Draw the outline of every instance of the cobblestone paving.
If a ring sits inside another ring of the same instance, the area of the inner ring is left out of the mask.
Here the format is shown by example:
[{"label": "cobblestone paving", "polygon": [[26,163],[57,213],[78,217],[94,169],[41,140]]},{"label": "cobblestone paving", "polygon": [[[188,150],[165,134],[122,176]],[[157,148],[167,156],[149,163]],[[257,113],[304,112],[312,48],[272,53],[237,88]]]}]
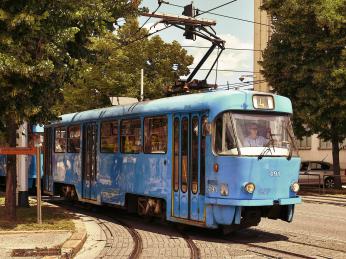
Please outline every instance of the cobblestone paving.
[{"label": "cobblestone paving", "polygon": [[133,225],[140,235],[142,239],[143,247],[141,258],[190,258],[190,250],[185,240],[179,234],[179,233],[170,226],[163,225],[154,223],[136,222]]},{"label": "cobblestone paving", "polygon": [[[325,204],[305,203],[297,207],[294,223],[264,219],[259,226],[237,232],[226,237],[222,235],[220,231],[188,227],[183,230],[184,235],[171,224],[166,223],[148,222],[138,217],[126,216],[126,223],[134,228],[140,236],[142,243],[140,258],[191,258],[191,252],[187,242],[183,237],[189,236],[198,248],[201,258],[341,258],[346,258],[346,208]],[[106,244],[98,258],[129,258],[134,246],[133,239],[127,228],[113,220],[102,220],[95,218],[104,233]]]},{"label": "cobblestone paving", "polygon": [[98,220],[98,223],[105,235],[106,243],[104,248],[99,255],[98,258],[129,258],[133,248],[134,242],[131,235],[124,226],[116,223],[105,220]]}]

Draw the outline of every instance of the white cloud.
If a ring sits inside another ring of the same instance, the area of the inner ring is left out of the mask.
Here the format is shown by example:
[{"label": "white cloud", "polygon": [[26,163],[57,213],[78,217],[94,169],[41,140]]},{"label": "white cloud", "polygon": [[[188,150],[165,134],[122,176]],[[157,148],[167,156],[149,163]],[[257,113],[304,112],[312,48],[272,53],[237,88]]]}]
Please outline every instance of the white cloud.
[{"label": "white cloud", "polygon": [[[222,70],[253,71],[253,52],[246,50],[224,50],[219,59],[218,65],[218,69]],[[225,48],[252,49],[253,47],[252,43],[247,42],[243,42],[236,37],[231,34],[221,34],[217,36],[226,41]],[[239,73],[228,71],[219,71],[218,74],[218,80],[217,80],[219,84],[224,84],[228,81],[231,83],[240,82],[239,79],[240,76],[246,74],[250,74],[252,73],[239,72]],[[207,51],[209,49],[193,48],[185,48],[189,51],[187,52],[194,57],[194,64],[190,67],[195,67]],[[185,39],[180,42],[184,46],[190,46],[209,47],[212,45],[209,41],[199,38],[195,41],[187,40]],[[204,64],[202,68],[210,68],[212,65],[217,55],[217,50],[215,50]],[[200,71],[195,77],[199,79],[203,79],[208,71]],[[213,71],[210,76],[208,81],[213,82],[215,81],[215,71]]]},{"label": "white cloud", "polygon": [[[253,51],[245,50],[235,50],[227,49],[229,50],[224,50],[219,59],[218,66],[219,71],[220,70],[253,71]],[[167,41],[177,40],[182,46],[187,46],[210,47],[212,43],[202,38],[197,37],[196,41],[189,40],[182,38],[182,32],[178,29],[179,34],[177,35],[175,30],[169,29],[158,34]],[[253,49],[253,42],[245,42],[230,33],[226,33],[224,34],[217,34],[220,38],[226,41],[225,48],[247,49]],[[252,75],[252,73],[246,72],[218,71],[217,76],[217,84],[236,83],[240,83],[239,78],[243,75]],[[191,65],[191,68],[195,67],[208,50],[207,48],[186,48],[189,54],[194,57],[194,64]],[[151,33],[164,28],[166,26],[161,23],[157,23],[150,21],[144,27]],[[202,68],[205,69],[209,69],[212,65],[217,55],[217,50],[216,48],[204,64]],[[197,79],[204,79],[208,71],[200,70],[195,77]],[[216,72],[212,71],[208,79],[208,83],[215,83]],[[256,80],[250,78],[248,81]]]}]

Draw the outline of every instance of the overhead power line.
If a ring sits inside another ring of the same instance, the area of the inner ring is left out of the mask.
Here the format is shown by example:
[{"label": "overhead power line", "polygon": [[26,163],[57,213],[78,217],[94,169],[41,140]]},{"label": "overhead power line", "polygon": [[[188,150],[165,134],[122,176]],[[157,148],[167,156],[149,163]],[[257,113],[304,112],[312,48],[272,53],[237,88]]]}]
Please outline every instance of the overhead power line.
[{"label": "overhead power line", "polygon": [[266,80],[254,80],[254,81],[238,82],[231,83],[225,84],[218,84],[218,88],[229,87],[234,87],[248,85],[260,84],[261,83],[266,82]]},{"label": "overhead power line", "polygon": [[[225,50],[229,50],[242,51],[249,51],[260,52],[264,50],[261,50],[254,49],[242,48],[225,48]],[[209,49],[209,47],[197,46],[182,46],[180,47],[187,48],[194,48],[205,49]]]},{"label": "overhead power line", "polygon": [[215,7],[206,11],[201,11],[201,13],[197,13],[196,17],[197,16],[202,15],[202,14],[207,13],[209,12],[225,6],[235,2],[239,0],[233,0],[231,1],[230,1],[221,5]]},{"label": "overhead power line", "polygon": [[[227,15],[220,14],[211,12],[212,9],[211,9],[208,11],[206,11],[198,9],[199,13],[200,11],[201,13],[197,15],[208,14],[206,13],[213,15],[222,17],[227,18],[244,22],[256,24],[263,26],[271,27],[271,25],[267,24],[262,24],[264,23],[257,22],[250,20],[240,18]],[[173,6],[175,7],[184,8],[184,6],[174,4],[170,4],[172,3],[165,1],[163,1],[161,2],[167,5]],[[220,8],[222,6],[220,6],[216,8]],[[229,2],[230,3],[225,3],[227,4],[231,3]]]},{"label": "overhead power line", "polygon": [[[144,27],[151,18],[152,17],[148,17],[147,19],[138,30],[139,31]],[[157,8],[151,13],[154,14],[155,14],[161,6],[162,3],[160,1],[159,4]]]},{"label": "overhead power line", "polygon": [[170,25],[168,25],[168,26],[161,29],[159,29],[153,32],[149,33],[146,34],[141,37],[138,38],[131,41],[126,42],[122,44],[122,47],[131,45],[135,43],[151,36],[157,33],[167,29],[172,26]]},{"label": "overhead power line", "polygon": [[[260,73],[260,72],[245,70],[241,70],[225,69],[218,69],[218,71],[225,72],[232,72],[239,73],[237,72],[242,73]],[[206,68],[202,68],[198,70],[206,71],[207,69],[207,71],[211,70]],[[192,69],[193,71],[194,68],[189,67],[189,69]],[[216,70],[215,68],[212,70]]]},{"label": "overhead power line", "polygon": [[213,15],[222,17],[231,19],[240,21],[249,23],[256,24],[263,26],[271,27],[271,25],[258,22],[257,22],[250,20],[240,18],[226,15],[210,12],[205,12],[212,15]]}]

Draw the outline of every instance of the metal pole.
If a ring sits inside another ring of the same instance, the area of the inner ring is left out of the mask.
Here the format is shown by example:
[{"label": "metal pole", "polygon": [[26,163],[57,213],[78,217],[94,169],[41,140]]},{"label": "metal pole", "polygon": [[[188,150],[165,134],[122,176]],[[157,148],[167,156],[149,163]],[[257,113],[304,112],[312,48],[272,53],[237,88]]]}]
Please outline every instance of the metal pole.
[{"label": "metal pole", "polygon": [[[28,169],[29,171],[28,164],[28,155],[17,155],[17,181],[18,197],[17,202],[18,200],[18,206],[21,207],[29,207],[28,196]],[[19,127],[18,132],[18,146],[23,147],[28,147],[28,124],[29,123],[25,122]]]},{"label": "metal pole", "polygon": [[42,224],[42,217],[41,198],[41,166],[40,151],[40,147],[41,146],[37,145],[36,150],[36,180],[37,198],[37,222],[38,224]]},{"label": "metal pole", "polygon": [[144,99],[144,69],[141,69],[141,93],[140,100],[143,101]]}]

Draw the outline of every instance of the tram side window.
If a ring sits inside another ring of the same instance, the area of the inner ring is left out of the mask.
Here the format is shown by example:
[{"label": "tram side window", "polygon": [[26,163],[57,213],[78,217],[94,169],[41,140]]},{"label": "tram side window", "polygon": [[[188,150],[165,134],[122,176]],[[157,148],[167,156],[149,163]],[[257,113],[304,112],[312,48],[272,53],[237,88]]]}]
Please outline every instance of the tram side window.
[{"label": "tram side window", "polygon": [[62,153],[66,152],[66,127],[60,127],[55,129],[55,152],[58,153]]},{"label": "tram side window", "polygon": [[67,148],[67,152],[72,153],[79,153],[80,151],[80,135],[81,137],[80,130],[80,126],[70,126],[68,129]]},{"label": "tram side window", "polygon": [[121,152],[124,153],[131,153],[133,154],[140,153],[141,149],[141,120],[139,119],[134,119],[132,120],[123,120],[121,123]]},{"label": "tram side window", "polygon": [[107,121],[109,122],[105,122],[101,123],[101,152],[106,153],[113,153],[118,152],[118,121]]},{"label": "tram side window", "polygon": [[144,120],[144,153],[166,153],[167,149],[167,117],[163,116],[158,117],[146,118]]},{"label": "tram side window", "polygon": [[236,142],[233,131],[232,126],[231,120],[228,114],[225,114],[220,116],[216,119],[215,126],[215,152],[221,155],[236,155],[237,153],[236,146]]}]

